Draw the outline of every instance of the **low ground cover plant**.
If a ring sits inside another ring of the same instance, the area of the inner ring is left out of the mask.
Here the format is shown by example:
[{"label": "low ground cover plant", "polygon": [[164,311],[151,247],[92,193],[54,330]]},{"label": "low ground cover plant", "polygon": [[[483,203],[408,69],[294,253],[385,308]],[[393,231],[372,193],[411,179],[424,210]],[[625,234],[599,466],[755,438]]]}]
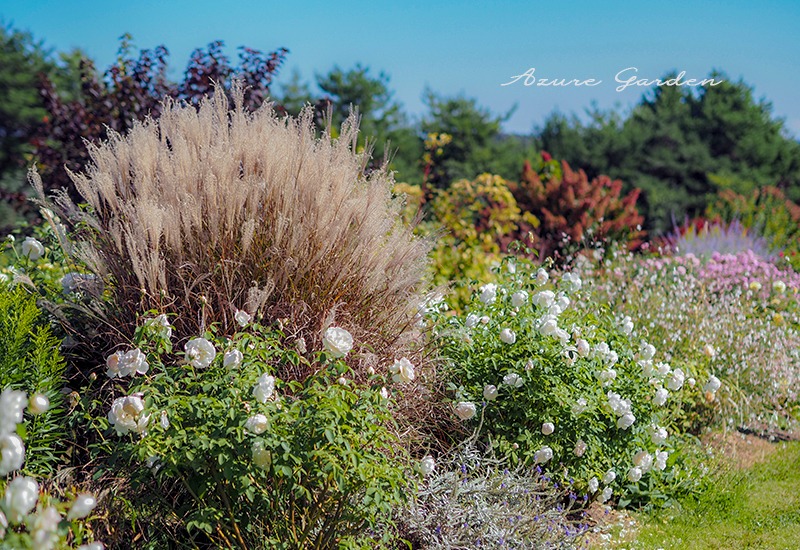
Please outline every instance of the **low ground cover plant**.
[{"label": "low ground cover plant", "polygon": [[627,316],[648,332],[651,342],[668,353],[671,362],[708,372],[722,382],[719,392],[697,401],[692,413],[684,417],[684,428],[695,431],[709,423],[720,422],[743,427],[785,429],[798,418],[797,374],[798,370],[798,337],[797,290],[800,286],[796,274],[790,269],[778,267],[774,262],[747,251],[737,254],[712,254],[705,261],[692,255],[647,259],[612,253],[597,266],[584,265],[583,273],[595,298]]}]

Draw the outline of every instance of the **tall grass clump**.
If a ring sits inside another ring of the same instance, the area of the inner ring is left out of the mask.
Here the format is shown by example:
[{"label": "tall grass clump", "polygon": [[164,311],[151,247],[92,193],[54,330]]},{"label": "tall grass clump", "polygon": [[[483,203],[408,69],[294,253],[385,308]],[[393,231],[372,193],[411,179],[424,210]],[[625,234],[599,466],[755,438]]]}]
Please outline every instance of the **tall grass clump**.
[{"label": "tall grass clump", "polygon": [[[412,229],[398,220],[402,204],[391,197],[392,177],[384,168],[365,174],[369,154],[354,152],[359,127],[354,116],[347,120],[335,140],[328,132],[317,138],[310,110],[295,118],[279,116],[269,105],[251,113],[243,107],[243,90],[236,88],[232,110],[223,93],[202,101],[198,109],[167,100],[159,119],[137,123],[125,136],[113,132],[106,143],[88,146],[92,161],[84,173],[69,173],[85,204],[78,206],[63,192],[48,200],[74,232],[74,256],[109,283],[113,301],[106,321],[128,338],[133,333],[138,313],[149,309],[176,315],[171,321],[181,338],[200,333],[215,322],[226,335],[235,332],[237,312],[278,324],[301,348],[320,349],[323,330],[334,324],[346,328],[366,351],[387,359],[408,344],[420,300],[429,243],[412,235]],[[30,179],[42,195],[42,182],[34,170]]]}]

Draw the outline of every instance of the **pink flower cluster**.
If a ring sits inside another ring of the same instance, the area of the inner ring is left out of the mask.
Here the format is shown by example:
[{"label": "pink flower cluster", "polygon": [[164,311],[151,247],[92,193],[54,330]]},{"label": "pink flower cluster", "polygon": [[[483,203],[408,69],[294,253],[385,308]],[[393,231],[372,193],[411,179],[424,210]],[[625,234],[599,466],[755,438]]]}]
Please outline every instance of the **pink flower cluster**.
[{"label": "pink flower cluster", "polygon": [[706,285],[709,290],[715,292],[723,292],[740,289],[752,291],[762,297],[768,297],[772,291],[773,284],[780,280],[785,286],[786,291],[797,292],[800,287],[800,275],[792,270],[779,268],[773,261],[765,259],[750,251],[733,254],[727,254],[713,253],[709,261],[699,267],[696,274]]}]

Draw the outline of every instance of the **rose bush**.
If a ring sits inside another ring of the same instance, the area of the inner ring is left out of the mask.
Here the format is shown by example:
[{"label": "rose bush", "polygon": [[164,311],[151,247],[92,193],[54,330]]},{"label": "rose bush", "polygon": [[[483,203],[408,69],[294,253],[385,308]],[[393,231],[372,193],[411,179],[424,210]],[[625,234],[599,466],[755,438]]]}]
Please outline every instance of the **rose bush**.
[{"label": "rose bush", "polygon": [[[679,403],[686,377],[694,374],[686,367],[673,369],[666,361],[665,353],[655,349],[629,318],[616,317],[610,308],[597,303],[588,304],[581,278],[573,273],[551,275],[521,264],[513,271],[498,269],[498,284],[478,288],[465,316],[434,315],[433,326],[446,365],[445,372],[455,404],[454,413],[461,422],[472,422],[480,437],[513,463],[540,464],[560,480],[574,479],[578,488],[592,494],[600,488],[590,480],[605,477],[605,501],[612,494],[622,494],[625,501],[657,492],[658,487],[681,476],[678,457],[666,459],[681,446],[668,436],[675,412],[665,405],[671,400]],[[637,466],[635,462],[642,452],[652,460]],[[624,474],[610,479],[609,471]],[[658,452],[662,460],[651,462]],[[637,467],[628,479],[623,475]]]}]

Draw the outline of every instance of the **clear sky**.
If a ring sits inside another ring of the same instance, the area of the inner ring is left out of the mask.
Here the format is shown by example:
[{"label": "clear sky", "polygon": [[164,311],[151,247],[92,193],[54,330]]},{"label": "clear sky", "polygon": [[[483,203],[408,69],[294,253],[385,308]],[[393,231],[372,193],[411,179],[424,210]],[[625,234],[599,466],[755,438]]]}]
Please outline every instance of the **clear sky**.
[{"label": "clear sky", "polygon": [[[768,99],[795,137],[800,137],[800,0],[647,0],[455,1],[274,1],[239,0],[231,2],[200,0],[0,0],[0,20],[31,32],[57,51],[81,47],[104,69],[114,60],[121,34],[132,33],[136,48],[152,48],[163,43],[170,52],[170,65],[176,77],[185,68],[191,51],[216,39],[223,40],[234,59],[237,45],[268,51],[285,46],[291,51],[277,82],[287,82],[293,68],[307,81],[337,64],[346,69],[358,62],[391,76],[390,86],[409,114],[423,114],[422,94],[426,86],[443,95],[465,94],[499,114],[517,104],[517,110],[505,126],[507,131],[529,133],[553,110],[581,114],[595,101],[602,109],[620,105],[624,110],[639,100],[643,87],[616,91],[615,75],[625,68],[636,67],[641,78],[657,79],[671,70],[686,71],[686,78],[705,78],[713,68],[725,71],[731,80],[743,79],[754,88],[756,97]],[[548,88],[499,85],[533,67],[536,77],[603,80],[595,87]]]}]

